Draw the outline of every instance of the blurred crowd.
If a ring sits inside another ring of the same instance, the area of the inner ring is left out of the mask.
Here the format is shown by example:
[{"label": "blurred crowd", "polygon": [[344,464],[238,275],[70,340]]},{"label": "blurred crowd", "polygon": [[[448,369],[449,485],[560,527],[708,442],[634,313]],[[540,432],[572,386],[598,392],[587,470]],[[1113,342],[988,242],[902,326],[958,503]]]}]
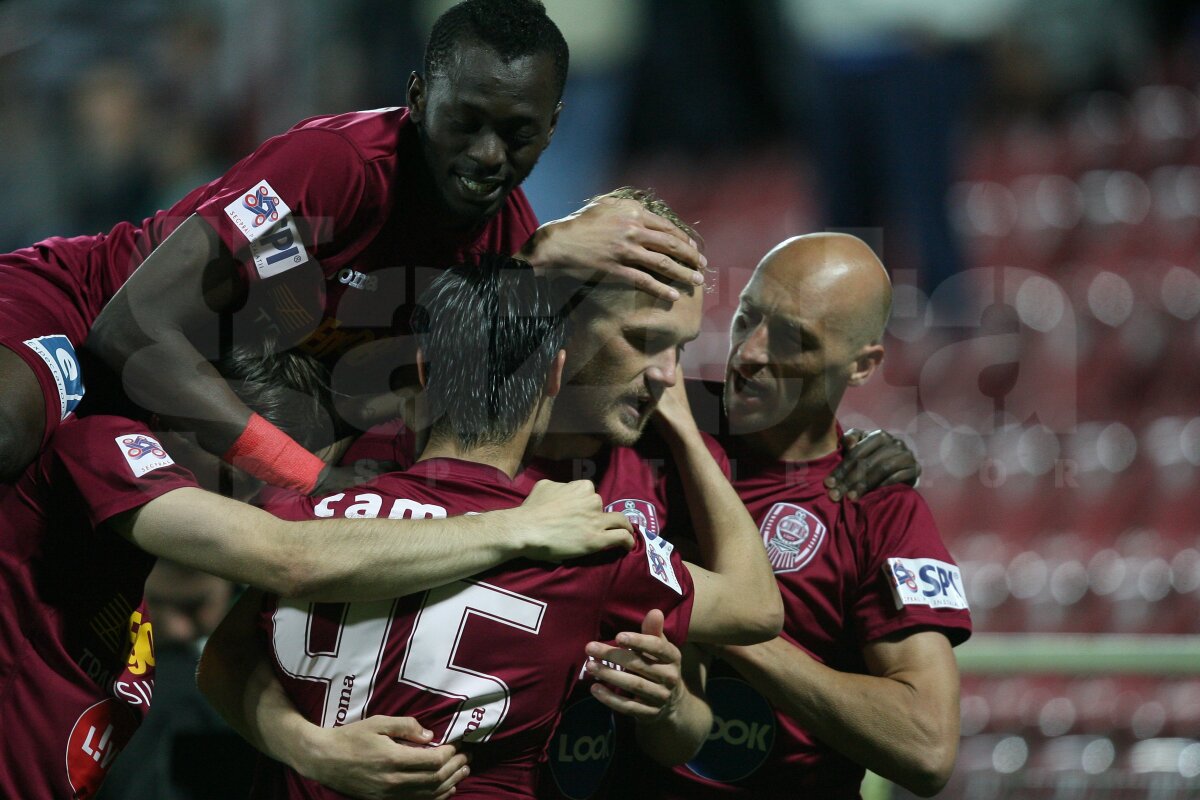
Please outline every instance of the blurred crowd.
[{"label": "blurred crowd", "polygon": [[[934,212],[913,210],[914,191],[923,180],[948,180],[957,164],[963,124],[1028,112],[1051,115],[1081,89],[1132,87],[1163,68],[1164,53],[1188,61],[1197,16],[1187,0],[912,0],[762,0],[751,4],[710,0],[548,0],[547,5],[572,46],[572,66],[561,129],[547,157],[565,168],[538,170],[530,192],[541,217],[561,216],[626,172],[632,156],[686,165],[700,173],[767,147],[791,153],[798,192],[816,198],[827,226],[876,228],[892,218]],[[419,67],[425,33],[446,0],[250,3],[233,0],[119,0],[99,5],[78,0],[5,0],[0,3],[0,112],[5,145],[0,162],[6,213],[0,223],[0,247],[12,249],[45,236],[100,231],[123,219],[145,216],[231,164],[260,141],[309,115],[401,104],[407,75]],[[944,241],[911,243],[936,276],[953,267],[955,246],[943,232]],[[900,229],[932,223],[897,219]],[[813,187],[806,164],[821,178]]]},{"label": "blurred crowd", "polygon": [[[965,575],[979,631],[1195,633],[1200,603],[1200,423],[1195,361],[1200,349],[1200,0],[616,0],[545,0],[572,49],[560,130],[525,188],[541,220],[564,216],[593,195],[625,182],[654,188],[698,228],[721,271],[702,338],[688,352],[690,371],[712,377],[725,358],[724,332],[743,280],[766,249],[787,235],[822,229],[851,230],[879,249],[898,286],[883,381],[848,397],[847,424],[887,427],[907,437],[927,470],[923,487]],[[426,30],[449,0],[319,2],[0,0],[0,251],[12,250],[48,236],[93,233],[154,212],[219,174],[266,138],[311,115],[403,104],[407,76],[420,66]],[[1091,722],[1078,714],[1048,734],[1038,717],[1008,719],[1023,702],[1084,710],[1083,683],[1050,689],[1035,680],[1027,684],[968,682],[964,733],[975,733],[980,772],[959,778],[958,796],[1000,796],[999,781],[1036,761],[1037,744],[1026,744],[1017,769],[1001,770],[1022,724],[1033,737],[1085,736],[1056,750],[1073,765],[1088,746],[1119,761],[1125,743],[1181,736],[1200,714],[1196,682],[1151,685],[1140,699]],[[178,644],[181,683],[229,588],[169,573],[148,590],[164,660]],[[195,726],[187,745],[225,759],[229,744],[205,708],[176,723]],[[145,782],[154,769],[169,774],[169,754],[147,755],[137,768]],[[1162,706],[1160,724],[1147,726],[1142,707]],[[136,796],[114,773],[111,796]],[[1096,749],[1104,730],[1123,729]],[[160,782],[144,796],[166,796]]]}]

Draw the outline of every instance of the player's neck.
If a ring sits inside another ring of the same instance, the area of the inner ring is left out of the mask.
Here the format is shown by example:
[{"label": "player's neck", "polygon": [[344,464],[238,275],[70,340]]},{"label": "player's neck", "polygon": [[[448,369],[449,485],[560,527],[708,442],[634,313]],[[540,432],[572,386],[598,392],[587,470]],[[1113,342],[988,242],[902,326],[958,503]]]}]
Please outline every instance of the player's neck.
[{"label": "player's neck", "polygon": [[564,433],[547,433],[537,444],[533,449],[533,454],[537,457],[555,461],[576,458],[588,458],[595,455],[605,446],[605,442],[600,438],[592,434]]},{"label": "player's neck", "polygon": [[795,416],[765,430],[737,435],[739,441],[758,456],[770,460],[802,462],[815,460],[830,454],[839,447],[836,420],[832,413],[813,416],[806,415],[807,419],[799,420]]},{"label": "player's neck", "polygon": [[524,459],[528,441],[528,433],[523,431],[505,443],[490,443],[473,447],[464,447],[451,436],[431,436],[428,443],[417,460],[418,462],[435,458],[449,458],[487,465],[495,468],[512,478],[519,472]]}]

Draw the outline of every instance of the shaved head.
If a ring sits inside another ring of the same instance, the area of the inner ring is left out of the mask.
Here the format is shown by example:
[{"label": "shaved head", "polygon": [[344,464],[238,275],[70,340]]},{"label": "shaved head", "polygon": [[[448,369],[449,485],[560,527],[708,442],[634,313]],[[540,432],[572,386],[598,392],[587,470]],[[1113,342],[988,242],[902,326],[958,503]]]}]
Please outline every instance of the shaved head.
[{"label": "shaved head", "polygon": [[803,452],[818,441],[817,452],[835,438],[835,413],[846,388],[867,382],[883,359],[882,337],[890,311],[892,294],[890,279],[879,259],[865,242],[853,236],[837,233],[818,233],[787,239],[765,254],[743,291],[730,330],[730,354],[726,372],[725,405],[733,432],[753,439],[775,457]]},{"label": "shaved head", "polygon": [[841,335],[849,347],[855,350],[865,345],[879,343],[890,313],[892,298],[891,282],[882,263],[869,246],[856,236],[840,233],[814,233],[785,240],[767,253],[757,269],[808,297],[820,298],[821,309],[818,315],[828,330]]}]

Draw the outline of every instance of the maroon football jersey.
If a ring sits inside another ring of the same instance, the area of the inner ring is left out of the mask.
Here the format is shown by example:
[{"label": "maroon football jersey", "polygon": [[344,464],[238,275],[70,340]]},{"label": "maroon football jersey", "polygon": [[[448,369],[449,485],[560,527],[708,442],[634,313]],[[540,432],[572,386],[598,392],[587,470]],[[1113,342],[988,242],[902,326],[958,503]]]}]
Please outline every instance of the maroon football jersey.
[{"label": "maroon football jersey", "polygon": [[[654,431],[649,431],[635,447],[604,447],[592,456],[558,460],[532,458],[517,478],[527,493],[541,479],[565,482],[582,479],[591,480],[609,511],[622,511],[635,523],[651,533],[658,533],[666,526],[670,506],[685,508],[685,500],[668,446]],[[391,463],[405,469],[414,461],[415,435],[398,419],[372,427],[356,439],[341,459],[341,465],[350,466],[364,461],[367,466]],[[727,477],[730,473],[729,461],[723,448],[713,436],[702,434],[709,451]],[[266,487],[262,496],[264,505],[274,498],[291,494],[290,490]]]},{"label": "maroon football jersey", "polygon": [[[537,219],[519,187],[510,194],[497,216],[472,229],[449,231],[439,224],[439,200],[429,196],[418,136],[405,107],[314,117],[267,141],[221,177],[192,191],[174,206],[138,223],[122,222],[106,234],[49,239],[0,258],[0,295],[12,302],[0,308],[0,344],[20,355],[38,377],[46,402],[47,437],[82,397],[83,382],[76,379],[72,348],[79,348],[102,308],[149,254],[194,212],[204,218],[238,261],[250,287],[250,297],[232,317],[236,340],[255,342],[267,336],[283,346],[295,345],[330,362],[353,348],[356,352],[333,377],[340,392],[359,395],[387,390],[386,378],[396,367],[411,366],[413,346],[407,337],[375,343],[395,331],[406,333],[411,309],[426,283],[440,270],[459,262],[474,262],[482,252],[516,253],[537,228]],[[60,368],[51,357],[58,351],[72,355]],[[155,303],[157,298],[131,296],[132,304]]]},{"label": "maroon football jersey", "polygon": [[[822,481],[842,459],[839,452],[811,462],[764,461],[731,449],[735,488],[758,524],[784,600],[786,617],[782,637],[825,665],[844,672],[868,673],[861,654],[864,645],[894,632],[940,630],[955,646],[969,637],[971,625],[959,570],[946,550],[928,508],[917,492],[904,485],[873,491],[857,502],[831,502]],[[777,711],[729,665],[719,661],[711,667],[706,691],[714,712],[714,727],[700,753],[690,763],[668,772],[637,756],[630,761],[637,777],[654,787],[655,796],[684,799],[733,795],[751,798],[817,797],[833,800],[858,797],[865,769],[837,752],[784,714]]]},{"label": "maroon football jersey", "polygon": [[[435,224],[438,212],[432,198],[417,194],[422,166],[419,138],[405,107],[313,117],[268,140],[218,179],[195,189],[173,206],[137,224],[121,223],[107,234],[69,239],[53,238],[30,249],[60,255],[64,264],[36,275],[67,289],[92,319],[142,262],[180,223],[196,212],[215,229],[224,245],[244,263],[246,277],[260,281],[310,264],[319,264],[317,283],[327,315],[341,320],[341,299],[346,293],[387,294],[368,275],[387,268],[444,267],[487,251],[516,252],[536,229],[536,217],[519,187],[507,199],[500,213],[475,229],[448,233]],[[316,328],[320,315],[309,322]]]},{"label": "maroon football jersey", "polygon": [[145,426],[122,418],[96,416],[64,422],[48,446],[15,484],[0,485],[0,732],[0,798],[91,797],[144,716],[152,697],[155,665],[151,624],[141,603],[144,583],[155,559],[103,525],[105,521],[175,489],[196,485],[191,474],[175,464]]},{"label": "maroon football jersey", "polygon": [[[651,608],[664,610],[668,635],[685,640],[692,606],[692,584],[680,558],[662,538],[643,531],[632,552],[610,551],[560,565],[518,560],[462,581],[401,599],[369,603],[317,604],[268,597],[260,620],[281,680],[302,713],[319,725],[336,726],[376,714],[413,716],[434,733],[434,743],[487,744],[474,750],[471,775],[458,786],[457,797],[534,797],[537,769],[565,700],[583,671],[585,643],[638,627]],[[287,518],[344,517],[434,518],[513,507],[522,502],[528,489],[489,466],[447,459],[429,459],[361,486],[321,498],[284,498],[269,509]],[[334,794],[286,770],[259,782],[263,796],[326,797]]]},{"label": "maroon football jersey", "polygon": [[[620,511],[650,535],[661,535],[673,508],[681,524],[687,525],[686,501],[668,445],[651,428],[635,447],[604,448],[592,456],[561,460],[533,459],[519,477],[527,492],[540,479],[563,481],[592,479],[607,511]],[[547,768],[540,773],[539,798],[584,798],[600,796],[610,775],[609,767],[619,744],[623,745],[632,732],[618,725],[614,714],[593,698],[590,692],[591,677],[582,677],[575,683],[547,753]],[[358,438],[345,455],[342,464],[351,464],[363,459],[374,462],[411,463],[414,440],[410,431],[399,421],[375,427]],[[729,460],[718,441],[705,433],[706,445],[726,476],[730,474]],[[667,536],[685,542],[691,539],[690,531],[674,531]],[[266,491],[276,496],[290,491],[272,488]]]}]

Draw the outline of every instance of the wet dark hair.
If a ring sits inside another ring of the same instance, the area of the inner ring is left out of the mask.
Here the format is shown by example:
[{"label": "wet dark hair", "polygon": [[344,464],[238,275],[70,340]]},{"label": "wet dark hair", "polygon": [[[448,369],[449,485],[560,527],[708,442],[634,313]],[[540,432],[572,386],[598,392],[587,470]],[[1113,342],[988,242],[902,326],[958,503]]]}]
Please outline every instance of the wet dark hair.
[{"label": "wet dark hair", "polygon": [[332,402],[329,370],[314,357],[295,350],[276,351],[269,344],[264,350],[236,345],[214,365],[240,399],[253,411],[289,435],[307,449],[314,450],[330,444],[334,437],[331,419]]},{"label": "wet dark hair", "polygon": [[449,9],[436,20],[427,43],[424,58],[424,71],[427,82],[435,75],[444,74],[456,46],[466,42],[475,42],[491,48],[507,63],[519,58],[546,53],[554,60],[557,97],[561,99],[569,64],[569,49],[561,31],[547,15],[544,6],[537,0],[466,0]]},{"label": "wet dark hair", "polygon": [[478,265],[460,265],[444,271],[421,296],[413,321],[425,364],[426,390],[431,422],[431,442],[449,436],[465,447],[508,441],[529,418],[542,394],[552,361],[568,337],[568,324],[560,309],[553,304],[548,284],[525,262],[503,255],[485,255]]}]

